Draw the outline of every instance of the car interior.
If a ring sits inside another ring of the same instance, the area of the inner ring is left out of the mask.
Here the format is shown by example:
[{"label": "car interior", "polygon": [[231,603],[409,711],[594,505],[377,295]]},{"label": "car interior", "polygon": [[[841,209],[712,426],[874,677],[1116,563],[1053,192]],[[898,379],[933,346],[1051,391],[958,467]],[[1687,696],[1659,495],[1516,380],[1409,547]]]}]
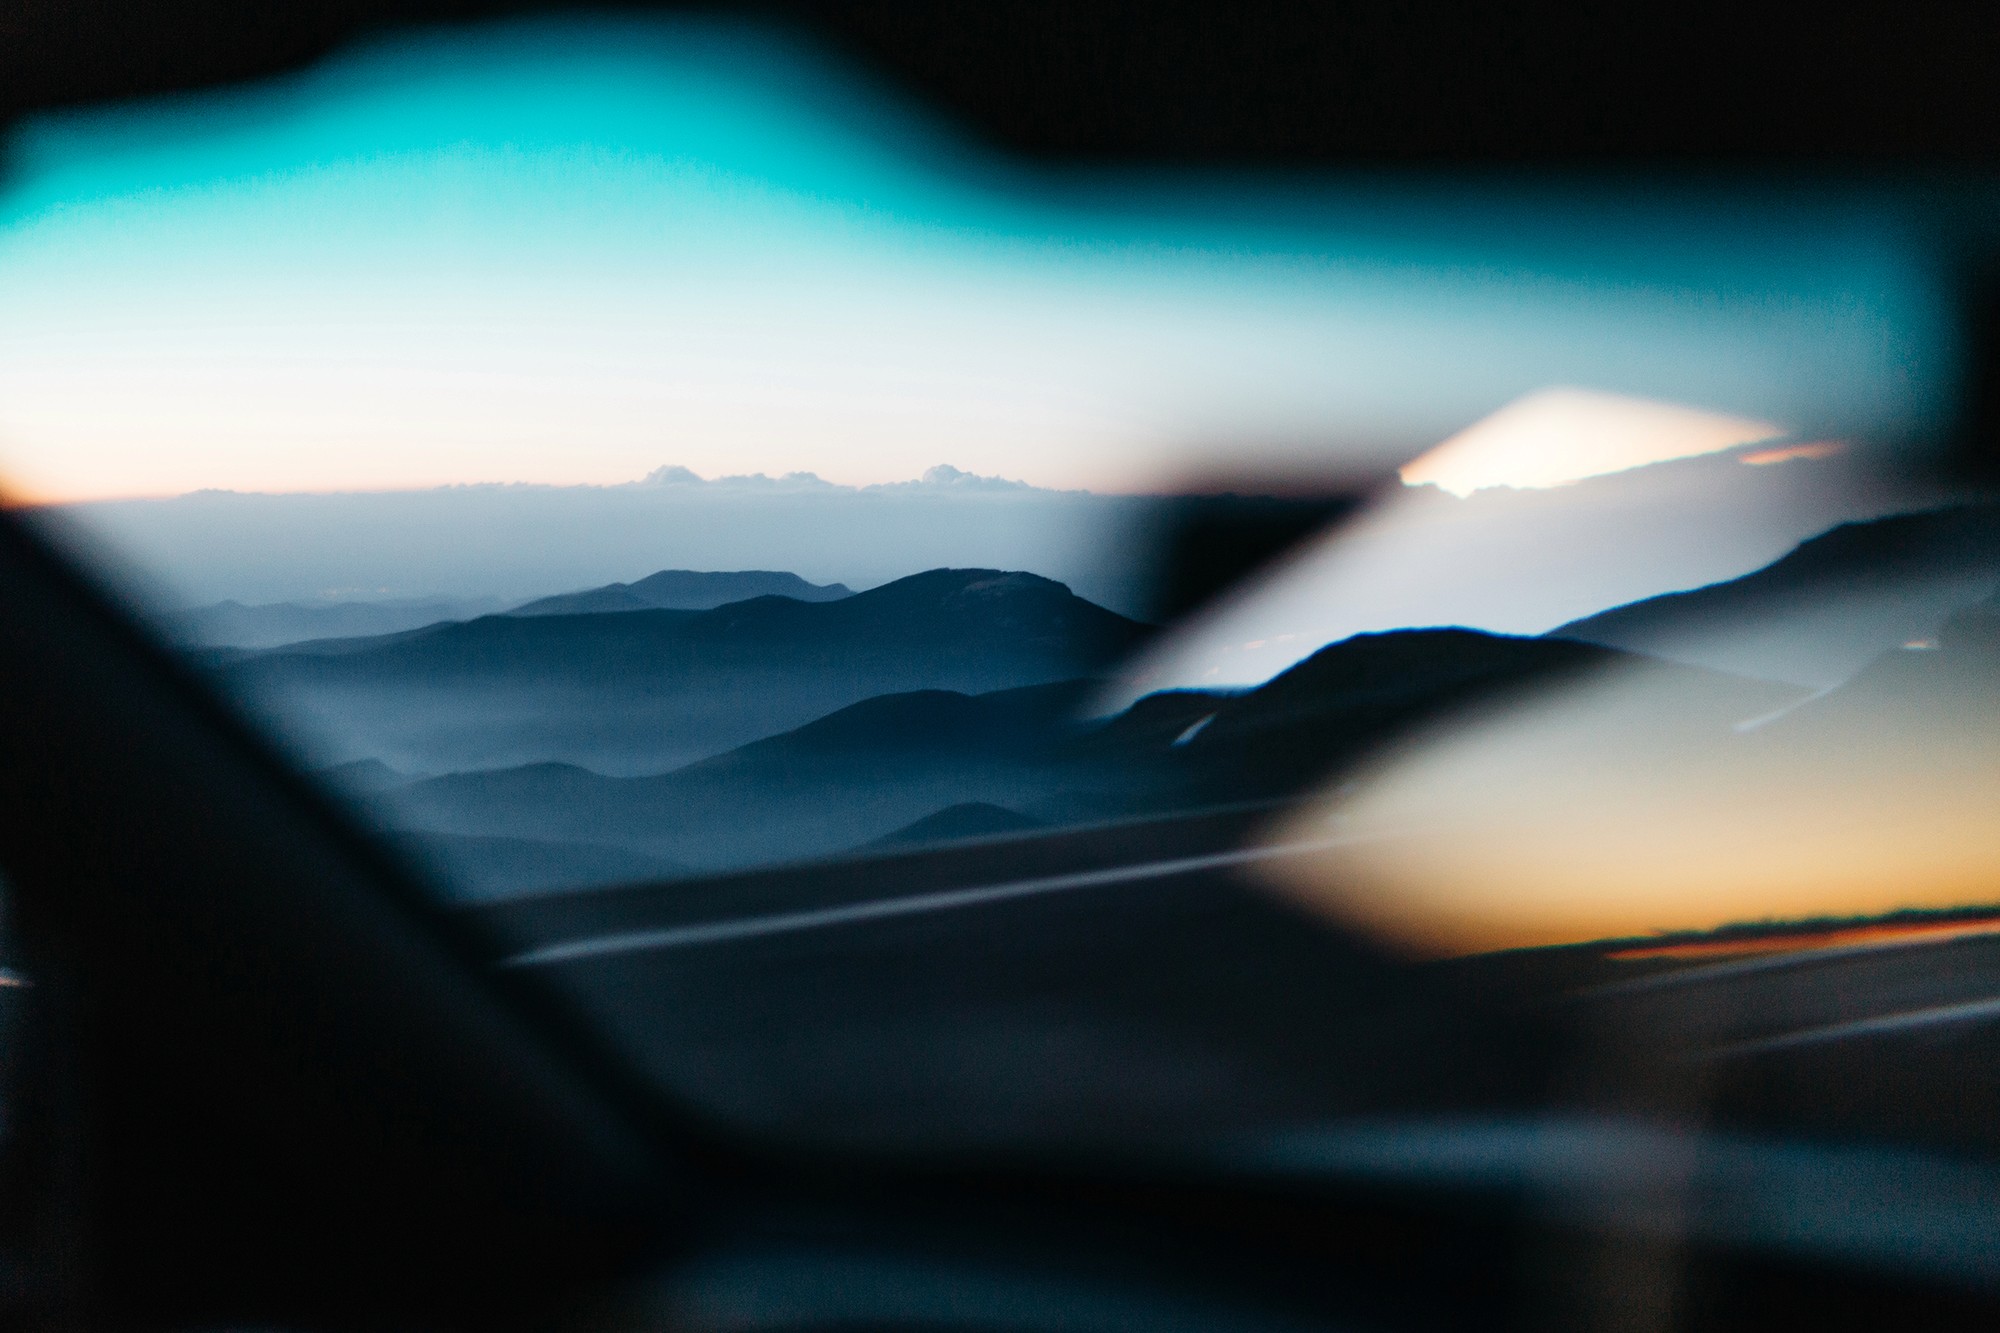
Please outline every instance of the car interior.
[{"label": "car interior", "polygon": [[[2000,505],[1994,504],[2000,127],[1986,102],[2000,20],[1973,10],[1885,5],[1809,17],[1754,7],[769,3],[733,5],[69,0],[11,6],[0,31],[0,1174],[0,1315],[14,1328],[917,1331],[1988,1328],[2000,1296]],[[695,425],[643,426],[658,472],[535,473],[567,429],[540,367],[568,358],[664,420],[658,364],[712,370],[719,440],[858,408],[809,475],[778,450],[688,471]],[[400,471],[401,435],[343,473],[374,416],[451,430],[396,375],[497,401],[454,475]],[[974,467],[846,464],[914,419]],[[211,436],[277,437],[297,473],[208,472]],[[242,279],[243,300],[325,300],[282,326],[176,306]],[[355,262],[419,260],[366,291],[312,246],[386,216]],[[272,403],[206,378],[206,338],[274,385]],[[288,590],[374,581],[374,560],[447,571],[338,600]],[[421,322],[466,284],[513,312]],[[620,249],[629,244],[696,256],[663,287]],[[684,163],[705,195],[649,196],[651,162]],[[400,291],[418,312],[403,343],[366,322]],[[686,299],[701,336],[650,332],[646,311]],[[463,206],[398,203],[490,169]],[[562,322],[585,288],[619,343]],[[534,210],[600,181],[559,233]],[[317,380],[268,370],[296,330]]]}]

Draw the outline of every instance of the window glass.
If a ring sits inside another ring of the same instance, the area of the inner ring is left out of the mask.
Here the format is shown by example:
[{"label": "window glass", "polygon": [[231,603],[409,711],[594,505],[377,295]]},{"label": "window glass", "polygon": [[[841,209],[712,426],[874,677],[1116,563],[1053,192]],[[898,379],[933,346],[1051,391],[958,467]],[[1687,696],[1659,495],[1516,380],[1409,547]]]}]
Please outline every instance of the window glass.
[{"label": "window glass", "polygon": [[[1523,434],[1513,462],[1431,478],[1397,539],[1422,553],[1340,612],[1265,633],[1224,683],[1251,687],[1323,641],[1419,619],[1518,634],[1688,584],[1743,574],[1867,501],[1825,497],[1769,516],[1749,502],[1678,532],[1670,515],[1591,576],[1544,578],[1588,533],[1463,578],[1425,535],[1447,510],[1492,510],[1532,545],[1534,497],[1510,521],[1485,491],[1758,444],[1907,434],[1937,406],[1935,293],[1888,207],[1856,197],[1691,198],[1677,212],[1613,187],[1467,191],[1407,183],[1089,174],[999,161],[783,34],[693,25],[531,24],[379,42],[289,80],[222,94],[43,118],[16,138],[0,240],[0,446],[15,502],[116,554],[162,627],[457,892],[478,896],[674,875],[1072,824],[1161,808],[1153,733],[1193,728],[1207,704],[1169,696],[1101,725],[1135,696],[1098,687],[1150,634],[1146,541],[1162,494],[1206,483],[1337,486],[1387,471],[1478,419]],[[1589,446],[1593,415],[1624,411],[1627,453],[1582,464],[1528,456]],[[1804,460],[1741,476],[1746,496],[1820,465]],[[1271,782],[1219,778],[1199,800],[1248,799]]]},{"label": "window glass", "polygon": [[[1871,979],[1783,971],[1772,961],[1985,938],[1992,916],[2000,522],[1992,495],[1939,463],[1965,392],[1947,190],[1874,183],[1115,170],[1003,158],[783,31],[598,19],[384,37],[291,78],[221,93],[40,117],[15,136],[0,204],[0,466],[11,510],[89,562],[165,640],[503,948],[500,961],[562,986],[662,1088],[715,1118],[793,1137],[930,1145],[1190,1135],[1365,1114],[1515,1110],[1662,1056],[1634,1086],[1679,1112],[1982,1144],[1975,1117],[1929,1095],[1957,1066],[1931,1046],[1872,1083],[1850,1061],[1736,1084],[1702,1062],[1990,1016],[1989,967],[1908,952]],[[1582,995],[1591,1017],[1551,1038]]]}]

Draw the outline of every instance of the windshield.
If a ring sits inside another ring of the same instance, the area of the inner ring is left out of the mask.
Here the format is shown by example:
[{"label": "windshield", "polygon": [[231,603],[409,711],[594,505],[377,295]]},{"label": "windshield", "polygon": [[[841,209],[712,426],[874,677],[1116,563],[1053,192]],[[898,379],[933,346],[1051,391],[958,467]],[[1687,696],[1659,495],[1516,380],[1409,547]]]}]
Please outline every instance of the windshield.
[{"label": "windshield", "polygon": [[[910,1146],[1186,1139],[1368,1115],[1517,1110],[1591,1083],[1552,1052],[1658,1050],[1711,1072],[1653,1080],[1648,1105],[1784,1128],[1979,1142],[1969,1123],[1891,1097],[1716,1093],[1715,1053],[1807,1049],[1986,1014],[1975,954],[1899,953],[1873,981],[1744,966],[1981,945],[1993,905],[2000,500],[1941,464],[1966,363],[1936,197],[1877,184],[1150,173],[1030,165],[991,155],[794,37],[763,29],[597,20],[398,36],[265,87],[31,121],[12,142],[0,223],[0,457],[12,509],[104,573],[141,617],[493,941],[495,962],[565,990],[671,1098],[725,1123],[789,1137]],[[1839,1060],[1782,1086],[1843,1087]]]}]

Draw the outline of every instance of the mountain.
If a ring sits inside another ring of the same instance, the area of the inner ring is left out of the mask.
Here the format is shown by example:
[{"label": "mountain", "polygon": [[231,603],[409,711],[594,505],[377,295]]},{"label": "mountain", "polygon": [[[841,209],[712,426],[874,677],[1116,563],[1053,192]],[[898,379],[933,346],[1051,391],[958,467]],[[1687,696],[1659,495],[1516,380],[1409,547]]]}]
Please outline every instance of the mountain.
[{"label": "mountain", "polygon": [[1297,547],[1282,562],[1162,639],[1130,666],[1120,704],[1161,688],[1252,684],[1271,678],[1320,646],[1363,633],[1422,626],[1456,625],[1504,634],[1533,635],[1636,600],[1742,577],[1775,562],[1795,546],[1842,523],[1962,502],[1940,482],[1886,474],[1830,445],[1774,450],[1756,446],[1647,465],[1553,487],[1485,487],[1462,497],[1429,484],[1389,486],[1351,517]]},{"label": "mountain", "polygon": [[516,836],[545,841],[619,846],[709,869],[825,854],[889,835],[945,808],[975,803],[1010,806],[1044,793],[1069,731],[1068,719],[1088,696],[1089,682],[1073,681],[975,695],[932,689],[867,699],[797,729],[661,775],[625,778],[603,776],[570,764],[539,764],[434,778],[385,794],[383,810],[392,824],[464,837]]},{"label": "mountain", "polygon": [[1606,666],[1623,655],[1592,645],[1491,634],[1459,627],[1360,634],[1323,648],[1253,691],[1218,700],[1203,726],[1175,737],[1173,758],[1190,788],[1214,800],[1270,797],[1294,791],[1425,718],[1516,689]]},{"label": "mountain", "polygon": [[1932,637],[1952,613],[1991,594],[2000,584],[2000,504],[1982,502],[1842,524],[1797,546],[1777,561],[1742,577],[1691,590],[1652,597],[1564,624],[1549,636],[1583,641],[1775,680],[1828,688],[1847,679],[1884,651]]},{"label": "mountain", "polygon": [[230,600],[169,614],[167,631],[180,641],[196,647],[260,649],[314,639],[388,634],[447,621],[461,621],[500,611],[503,605],[498,598],[427,598],[378,601],[292,602],[252,605]]},{"label": "mountain", "polygon": [[[1077,722],[1091,683],[1075,681],[974,695],[928,689],[863,700],[809,724],[665,774],[611,778],[570,765],[542,764],[435,778],[382,795],[384,818],[400,825],[467,837],[510,837],[624,847],[707,871],[831,854],[876,842],[907,843],[1287,797],[1313,788],[1343,767],[1418,725],[1532,685],[1546,685],[1634,660],[1624,653],[1576,643],[1448,629],[1365,635],[1334,644],[1257,690],[1228,694],[1182,691],[1147,698],[1109,721]],[[1677,689],[1659,695],[1670,722],[1726,736],[1733,724],[1797,700],[1801,690],[1687,667],[1655,664]]]},{"label": "mountain", "polygon": [[516,608],[508,614],[520,616],[622,612],[655,609],[704,610],[761,596],[780,596],[806,602],[830,601],[853,595],[844,584],[815,585],[792,573],[765,571],[707,572],[684,570],[664,570],[632,583],[614,583],[593,589],[543,598]]},{"label": "mountain", "polygon": [[1148,629],[1072,594],[1066,586],[1031,574],[984,570],[934,570],[829,602],[763,596],[705,611],[647,610],[616,614],[493,616],[376,638],[305,643],[213,663],[226,690],[267,714],[325,764],[368,756],[417,774],[559,761],[612,773],[658,772],[785,731],[874,696],[923,690],[978,693],[1094,675],[1130,651]]}]

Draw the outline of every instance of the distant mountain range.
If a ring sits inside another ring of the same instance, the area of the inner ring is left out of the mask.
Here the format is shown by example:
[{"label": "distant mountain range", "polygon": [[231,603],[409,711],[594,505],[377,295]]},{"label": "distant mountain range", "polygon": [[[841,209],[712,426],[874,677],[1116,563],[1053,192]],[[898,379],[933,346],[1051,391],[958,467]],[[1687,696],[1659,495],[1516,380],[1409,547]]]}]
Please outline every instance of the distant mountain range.
[{"label": "distant mountain range", "polygon": [[[1625,660],[1619,652],[1575,643],[1456,630],[1422,630],[1360,636],[1329,647],[1260,689],[1232,694],[1183,691],[1151,697],[1108,722],[1075,722],[1090,683],[1077,681],[980,694],[925,690],[868,699],[793,730],[659,776],[610,778],[571,765],[541,764],[423,780],[376,797],[387,819],[456,838],[521,837],[545,847],[615,848],[708,871],[843,851],[869,843],[907,843],[1277,798],[1299,792],[1413,726],[1465,706]],[[1678,697],[1686,726],[1718,732],[1798,698],[1799,690],[1684,667],[1666,667],[1684,686]]]},{"label": "distant mountain range", "polygon": [[805,602],[826,602],[853,595],[844,584],[816,585],[788,572],[760,571],[716,572],[664,570],[633,583],[614,583],[593,589],[538,599],[513,609],[509,614],[520,616],[607,613],[655,609],[705,610],[762,596],[779,596]]},{"label": "distant mountain range", "polygon": [[317,602],[325,589],[395,589],[397,595],[491,596],[516,604],[528,596],[590,588],[664,569],[788,570],[822,585],[837,579],[859,589],[936,567],[1029,568],[1064,581],[1088,599],[1126,611],[1143,603],[1123,535],[1148,518],[1156,498],[1054,491],[937,467],[919,481],[864,487],[836,485],[808,476],[703,479],[669,466],[647,482],[618,485],[474,484],[389,492],[263,494],[204,491],[167,499],[99,501],[56,507],[50,518],[80,525],[198,605],[233,598],[245,603]]},{"label": "distant mountain range", "polygon": [[[1159,691],[1107,719],[1081,720],[1104,675],[1151,631],[1031,573],[937,569],[857,594],[768,571],[709,576],[677,570],[479,619],[207,657],[231,691],[305,734],[334,784],[396,830],[407,853],[466,895],[491,895],[717,871],[783,860],[1285,800],[1316,790],[1397,744],[1460,716],[1516,717],[1511,698],[1567,699],[1570,682],[1613,681],[1616,706],[1560,742],[1580,747],[1562,770],[1588,790],[1592,772],[1702,773],[1700,784],[1742,786],[1745,805],[1873,757],[1911,791],[1941,770],[1973,772],[2000,734],[2000,505],[1979,503],[1838,525],[1748,576],[1640,601],[1528,638],[1453,627],[1358,634],[1326,646],[1254,689]],[[704,608],[650,605],[755,587],[790,588]],[[1588,713],[1599,693],[1591,686],[1573,696]]]},{"label": "distant mountain range", "polygon": [[609,778],[572,765],[539,764],[428,779],[388,793],[387,811],[408,827],[466,837],[520,836],[541,842],[619,848],[706,868],[722,868],[841,850],[886,835],[952,806],[976,802],[1014,808],[1046,799],[1050,765],[1068,715],[1089,693],[1082,681],[978,694],[925,690],[868,699],[808,725],[658,776]]},{"label": "distant mountain range", "polygon": [[1953,613],[1992,594],[2000,585],[2000,504],[1983,502],[1843,524],[1800,544],[1782,558],[1745,576],[1705,587],[1648,598],[1561,625],[1549,637],[1583,641],[1764,678],[1827,688],[1849,678],[1885,651],[1933,637]]},{"label": "distant mountain range", "polygon": [[447,621],[461,621],[501,611],[505,605],[499,598],[417,598],[370,601],[291,602],[250,605],[231,600],[183,611],[169,617],[168,631],[182,643],[199,647],[269,648],[315,639],[391,634]]},{"label": "distant mountain range", "polygon": [[1128,653],[1148,628],[1075,596],[1064,585],[1029,574],[987,570],[934,570],[829,602],[765,595],[704,611],[647,609],[615,614],[498,615],[383,636],[310,642],[254,653],[218,653],[210,658],[226,688],[288,730],[325,763],[374,757],[403,772],[438,772],[545,762],[574,764],[610,773],[660,772],[790,729],[875,696],[926,689],[978,693],[1094,675]]},{"label": "distant mountain range", "polygon": [[661,609],[704,610],[761,596],[782,596],[809,602],[827,601],[853,595],[843,584],[817,585],[788,572],[663,570],[632,583],[615,583],[513,605],[497,597],[463,598],[438,597],[255,604],[226,601],[169,614],[168,631],[179,641],[195,647],[265,649],[319,640],[394,634],[446,622],[460,622],[491,614],[562,615]]}]

